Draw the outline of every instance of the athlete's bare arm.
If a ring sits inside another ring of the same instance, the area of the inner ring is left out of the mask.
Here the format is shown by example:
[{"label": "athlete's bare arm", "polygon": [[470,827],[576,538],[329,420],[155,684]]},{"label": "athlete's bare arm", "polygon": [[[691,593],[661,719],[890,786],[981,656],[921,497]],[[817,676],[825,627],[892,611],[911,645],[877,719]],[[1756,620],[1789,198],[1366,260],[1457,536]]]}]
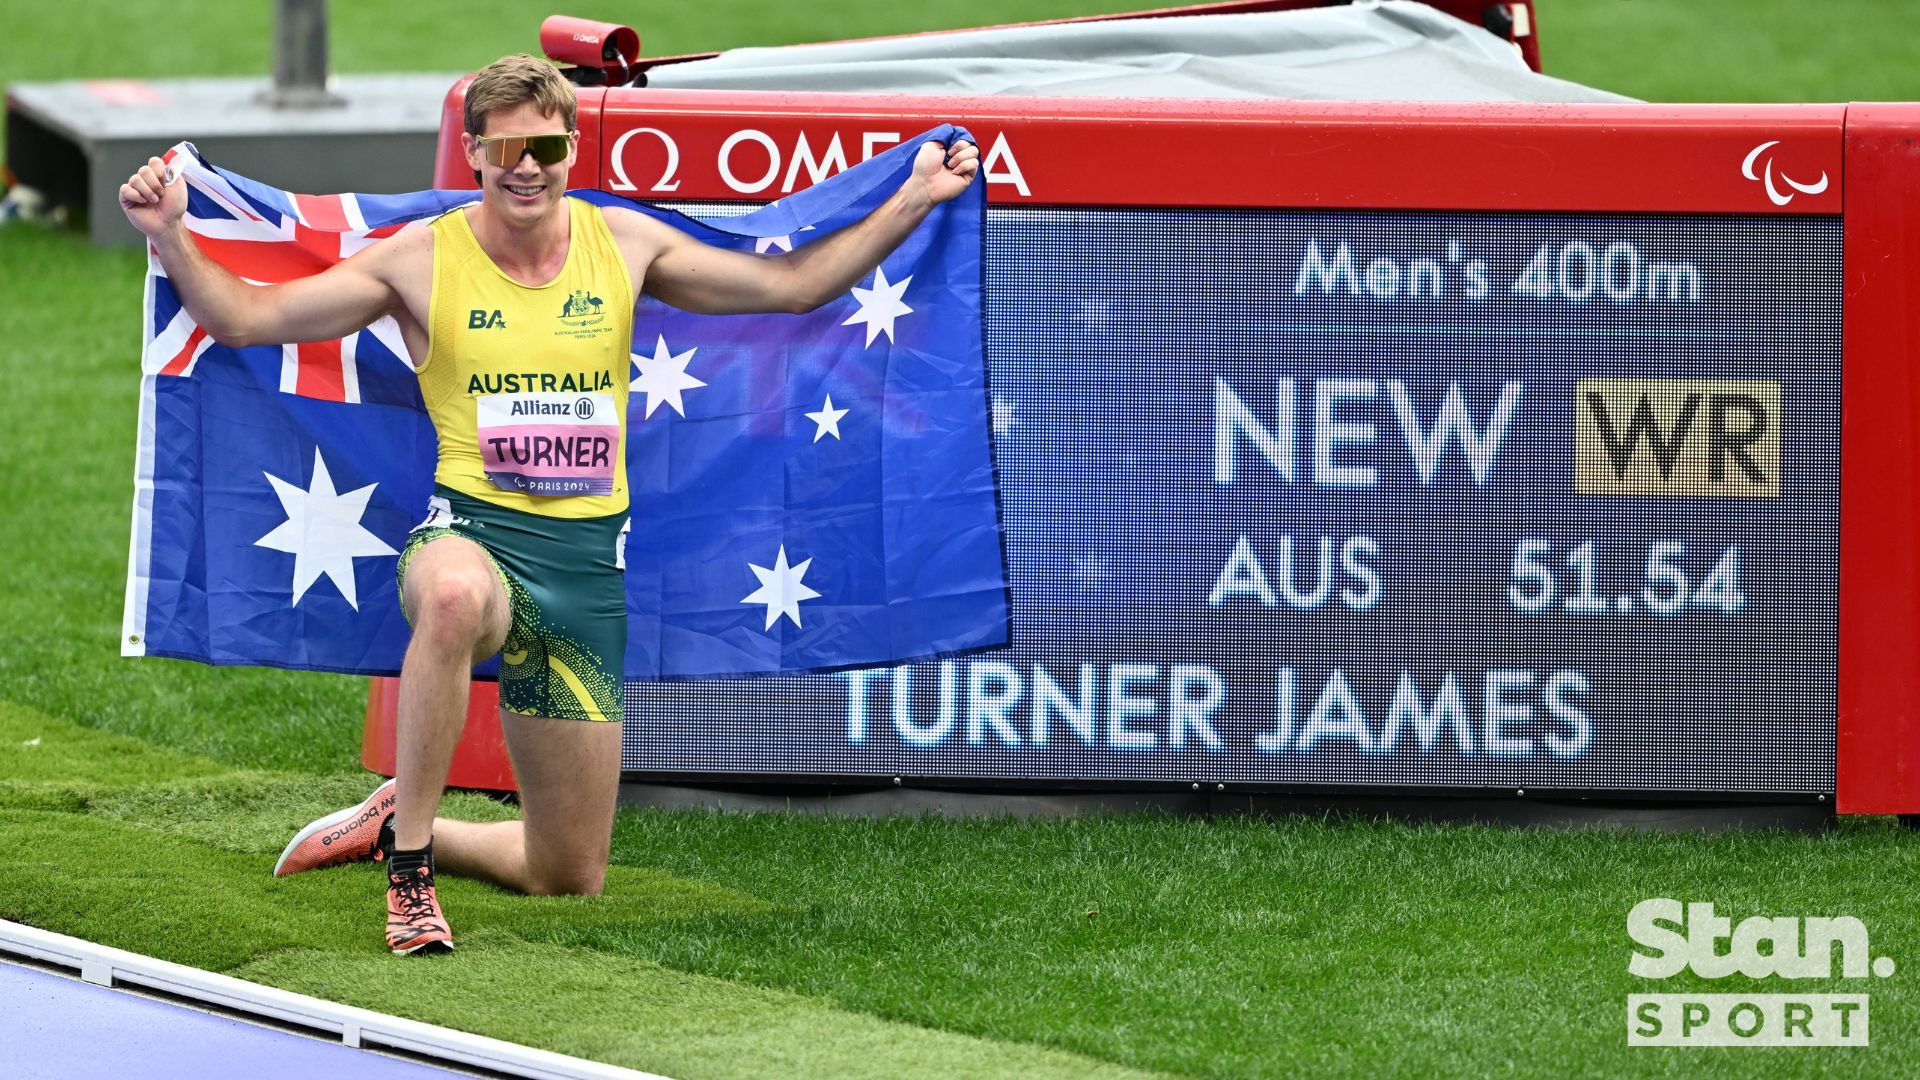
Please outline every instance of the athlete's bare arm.
[{"label": "athlete's bare arm", "polygon": [[123,185],[119,193],[121,206],[132,224],[148,237],[189,314],[218,342],[235,346],[333,340],[363,328],[388,313],[401,321],[411,349],[422,343],[431,264],[431,230],[411,229],[382,240],[317,275],[275,285],[253,286],[239,279],[204,254],[182,221],[187,204],[187,183],[165,183],[166,165],[154,157]]},{"label": "athlete's bare arm", "polygon": [[641,291],[680,309],[703,314],[811,311],[839,296],[870,274],[938,204],[959,195],[978,171],[978,150],[963,140],[949,148],[935,142],[921,145],[912,175],[895,194],[861,221],[788,253],[759,255],[730,251],[707,245],[664,223],[637,212],[617,211],[605,216]]}]

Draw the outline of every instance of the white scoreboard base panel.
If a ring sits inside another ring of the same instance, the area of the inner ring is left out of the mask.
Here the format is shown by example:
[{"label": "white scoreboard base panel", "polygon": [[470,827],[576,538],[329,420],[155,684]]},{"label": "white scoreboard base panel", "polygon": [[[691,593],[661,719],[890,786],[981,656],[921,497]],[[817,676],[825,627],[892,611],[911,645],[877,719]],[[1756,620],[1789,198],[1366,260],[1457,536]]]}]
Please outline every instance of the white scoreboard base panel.
[{"label": "white scoreboard base panel", "polygon": [[701,785],[627,781],[621,784],[620,801],[623,805],[679,809],[711,809],[803,813],[853,817],[913,816],[928,813],[957,818],[982,817],[1060,818],[1105,813],[1153,812],[1183,816],[1204,816],[1211,811],[1206,794],[1170,791],[1091,791],[1087,792],[954,790],[884,785]]},{"label": "white scoreboard base panel", "polygon": [[91,241],[99,245],[131,246],[141,239],[118,208],[118,188],[133,171],[181,140],[192,141],[213,163],[270,184],[305,193],[406,191],[429,187],[445,94],[459,74],[336,75],[329,84],[336,106],[281,109],[266,100],[272,82],[263,78],[195,78],[152,80],[81,80],[14,84],[6,89],[7,162],[20,183],[39,190],[53,206],[66,206],[84,215]]}]

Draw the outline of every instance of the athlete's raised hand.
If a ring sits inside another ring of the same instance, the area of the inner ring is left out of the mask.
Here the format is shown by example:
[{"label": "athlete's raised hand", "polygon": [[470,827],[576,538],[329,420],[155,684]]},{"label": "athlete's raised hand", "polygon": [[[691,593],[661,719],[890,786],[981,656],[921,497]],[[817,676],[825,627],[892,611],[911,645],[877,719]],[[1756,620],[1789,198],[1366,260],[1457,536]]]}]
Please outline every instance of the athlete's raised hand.
[{"label": "athlete's raised hand", "polygon": [[914,163],[913,180],[925,184],[930,203],[937,204],[950,200],[965,190],[979,168],[978,149],[973,143],[960,139],[949,146],[936,142],[925,143],[920,147]]},{"label": "athlete's raised hand", "polygon": [[979,151],[973,143],[959,139],[950,145],[929,141],[918,146],[910,175],[887,201],[861,219],[822,238],[780,254],[748,255],[705,244],[662,222],[634,211],[609,209],[604,218],[629,262],[630,277],[644,283],[644,292],[672,306],[694,313],[810,312],[841,296],[868,276],[923,221],[933,206],[953,199],[966,189],[979,169]]},{"label": "athlete's raised hand", "polygon": [[119,189],[119,201],[130,222],[149,238],[157,237],[183,216],[188,201],[187,186],[172,167],[156,156],[131,176]]}]

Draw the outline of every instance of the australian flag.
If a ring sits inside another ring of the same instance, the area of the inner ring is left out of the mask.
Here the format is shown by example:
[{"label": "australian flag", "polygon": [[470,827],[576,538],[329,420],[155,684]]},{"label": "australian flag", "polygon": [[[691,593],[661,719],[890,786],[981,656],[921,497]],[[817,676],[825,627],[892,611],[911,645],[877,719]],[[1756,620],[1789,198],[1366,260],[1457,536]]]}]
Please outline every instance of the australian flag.
[{"label": "australian flag", "polygon": [[[691,316],[645,297],[635,311],[628,446],[632,525],[625,553],[629,615],[628,678],[648,679],[806,672],[918,659],[1007,643],[1009,604],[985,384],[981,315],[983,183],[935,211],[866,281],[810,315]],[[394,584],[395,555],[427,512],[437,445],[396,324],[385,318],[339,341],[233,348],[214,343],[191,318],[151,252],[146,287],[139,443],[122,653],[366,674],[397,674],[408,636]],[[311,196],[282,192],[212,166],[183,142],[166,157],[190,188],[186,223],[205,252],[241,278],[263,284],[319,272],[381,238],[478,199],[476,192]],[[967,137],[945,126],[745,216],[700,220],[588,190],[574,196],[659,217],[710,244],[763,254],[791,250],[862,218],[906,181],[919,144]]]}]

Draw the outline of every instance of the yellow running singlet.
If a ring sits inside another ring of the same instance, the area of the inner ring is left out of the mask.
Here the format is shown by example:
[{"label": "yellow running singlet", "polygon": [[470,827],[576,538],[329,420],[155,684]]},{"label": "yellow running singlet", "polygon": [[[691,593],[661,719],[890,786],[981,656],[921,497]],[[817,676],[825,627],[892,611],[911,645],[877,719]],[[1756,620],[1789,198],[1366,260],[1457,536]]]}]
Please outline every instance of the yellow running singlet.
[{"label": "yellow running singlet", "polygon": [[532,288],[508,278],[482,250],[462,210],[449,211],[431,224],[435,232],[428,357],[419,370],[422,393],[440,442],[435,483],[501,507],[556,518],[598,518],[626,511],[629,501],[624,461],[624,436],[629,383],[633,293],[626,265],[598,207],[569,197],[570,242],[564,267],[550,283]]}]

